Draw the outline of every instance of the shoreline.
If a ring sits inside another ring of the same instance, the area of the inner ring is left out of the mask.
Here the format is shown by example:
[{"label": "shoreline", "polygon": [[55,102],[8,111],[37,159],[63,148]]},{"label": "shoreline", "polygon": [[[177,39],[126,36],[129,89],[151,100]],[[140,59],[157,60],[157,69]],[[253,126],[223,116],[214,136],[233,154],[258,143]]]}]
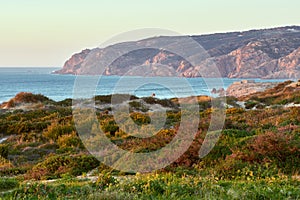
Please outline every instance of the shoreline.
[{"label": "shoreline", "polygon": [[[153,93],[147,96],[139,96],[127,93],[122,93],[100,94],[95,94],[94,96],[81,98],[88,100],[96,97],[101,98],[106,98],[110,97],[117,95],[131,96],[138,99],[148,98],[151,97],[158,100],[163,100],[182,99],[196,97],[206,97],[210,98],[227,97],[233,96],[234,97],[239,97],[252,94],[258,92],[262,92],[275,86],[286,81],[282,82],[256,82],[255,80],[247,79],[245,80],[240,80],[236,82],[234,82],[226,88],[214,88],[210,91],[210,95],[204,94],[187,95],[183,95],[179,97],[174,96],[172,97],[159,97],[154,94],[156,93]],[[61,100],[57,100],[52,98],[51,97],[44,94],[38,93],[25,92],[26,93],[30,93],[34,95],[41,95],[45,97],[50,101],[56,103],[63,102],[69,100],[74,100],[73,98],[74,96],[70,97],[66,97]],[[3,104],[7,104],[13,98],[0,102],[0,106]],[[242,91],[242,95],[237,93],[241,93]],[[18,95],[19,93],[15,94]],[[292,80],[287,80],[290,81]]]},{"label": "shoreline", "polygon": [[[162,99],[178,97],[182,98],[192,96],[197,96],[206,95],[214,97],[215,95],[210,93],[213,88],[226,90],[233,82],[245,80],[254,80],[257,82],[283,82],[289,79],[258,79],[252,78],[246,79],[226,78],[218,79],[217,83],[214,82],[215,78],[203,78],[165,77],[149,77],[131,76],[123,77],[127,79],[122,81],[126,84],[122,84],[116,92],[117,83],[123,78],[120,76],[111,75],[109,76],[103,75],[102,77],[96,76],[83,76],[83,79],[98,79],[102,82],[97,87],[95,92],[90,95],[109,95],[117,93],[133,94],[141,98],[150,96],[154,93],[156,94],[156,98]],[[76,78],[80,79],[82,76],[71,75],[51,74],[51,70],[59,68],[39,68],[12,68],[0,69],[1,78],[0,85],[0,103],[7,102],[18,93],[23,91],[30,92],[37,94],[42,94],[56,101],[62,101],[67,98],[73,98],[73,91]],[[191,87],[192,91],[188,91],[179,82],[183,81],[187,83],[187,86]],[[143,86],[139,88],[134,88],[138,85]],[[151,83],[146,85],[145,86],[146,82]]]}]

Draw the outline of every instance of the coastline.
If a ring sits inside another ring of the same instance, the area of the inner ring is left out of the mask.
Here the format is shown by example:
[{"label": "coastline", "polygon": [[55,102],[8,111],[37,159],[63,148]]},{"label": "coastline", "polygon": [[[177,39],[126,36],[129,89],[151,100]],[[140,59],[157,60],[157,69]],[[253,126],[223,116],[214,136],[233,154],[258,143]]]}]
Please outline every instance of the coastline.
[{"label": "coastline", "polygon": [[[218,89],[222,88],[225,90],[234,82],[245,80],[254,80],[257,82],[283,82],[287,79],[246,79],[224,78],[219,82],[223,81],[224,84],[214,85],[214,79],[210,78],[202,79],[204,78],[164,77],[138,77],[131,76],[123,77],[111,75],[112,76],[101,76],[101,84],[98,85],[94,95],[111,95],[115,89],[116,85],[120,79],[125,78],[127,83],[121,85],[122,88],[118,88],[118,91],[127,94],[136,89],[133,94],[139,97],[147,97],[154,93],[156,94],[156,98],[163,99],[167,98],[195,96],[201,95],[216,96],[210,92],[214,88]],[[56,101],[62,101],[68,98],[73,98],[74,83],[77,78],[86,78],[97,79],[97,76],[89,76],[65,75],[51,74],[52,70],[58,68],[0,68],[0,102],[2,103],[8,101],[20,92],[31,92],[35,94],[42,94]],[[190,92],[186,92],[185,88],[180,85],[178,81],[185,81],[189,84],[193,91]],[[145,85],[144,87],[136,88],[137,85],[144,85],[145,82],[162,83],[161,85],[154,84],[150,85]],[[212,83],[212,88],[208,88],[205,81]],[[163,86],[165,85],[170,85],[170,88]]]}]

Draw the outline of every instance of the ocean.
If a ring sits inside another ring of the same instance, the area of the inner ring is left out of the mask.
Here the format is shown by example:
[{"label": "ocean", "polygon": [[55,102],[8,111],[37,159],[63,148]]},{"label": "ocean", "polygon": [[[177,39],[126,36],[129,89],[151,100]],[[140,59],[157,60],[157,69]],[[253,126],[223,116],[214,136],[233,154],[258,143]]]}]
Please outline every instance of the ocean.
[{"label": "ocean", "polygon": [[[216,79],[190,78],[162,77],[135,77],[129,76],[125,77],[117,76],[83,76],[51,74],[52,71],[59,69],[59,68],[5,68],[0,68],[0,103],[7,101],[18,93],[21,92],[31,92],[35,94],[42,94],[56,101],[58,101],[73,97],[74,85],[78,79],[87,79],[87,86],[92,87],[94,86],[88,84],[90,80],[99,80],[96,88],[96,85],[94,95],[105,95],[117,93],[133,94],[139,97],[145,97],[153,95],[154,93],[157,98],[162,98],[183,97],[195,95],[207,95],[212,96],[211,91],[213,86],[217,89],[221,88],[225,89],[234,82],[242,80],[243,79],[233,79],[223,78],[222,81]],[[282,82],[282,79],[251,79],[257,82]],[[79,89],[84,98],[85,93],[84,87]],[[76,87],[76,91],[78,91],[78,87]]]}]

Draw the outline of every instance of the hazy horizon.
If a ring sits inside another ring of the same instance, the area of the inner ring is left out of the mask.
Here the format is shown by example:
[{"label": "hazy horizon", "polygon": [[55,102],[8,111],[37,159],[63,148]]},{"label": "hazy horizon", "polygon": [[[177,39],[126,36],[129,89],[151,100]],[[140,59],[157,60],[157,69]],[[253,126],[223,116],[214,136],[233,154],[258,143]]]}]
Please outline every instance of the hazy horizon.
[{"label": "hazy horizon", "polygon": [[300,14],[298,10],[299,1],[293,0],[286,2],[275,0],[240,2],[235,0],[221,1],[214,0],[208,1],[191,0],[183,2],[178,2],[167,0],[162,2],[157,0],[149,1],[132,0],[124,2],[120,0],[104,1],[91,0],[86,2],[80,1],[68,1],[61,2],[57,0],[49,2],[38,2],[33,0],[23,1],[18,0],[11,2],[2,0],[0,11],[1,32],[0,45],[0,67],[62,67],[65,61],[73,54],[87,48],[95,48],[103,42],[120,33],[143,28],[159,28],[174,31],[184,35],[201,35],[206,34],[278,27],[294,25],[299,25]]}]

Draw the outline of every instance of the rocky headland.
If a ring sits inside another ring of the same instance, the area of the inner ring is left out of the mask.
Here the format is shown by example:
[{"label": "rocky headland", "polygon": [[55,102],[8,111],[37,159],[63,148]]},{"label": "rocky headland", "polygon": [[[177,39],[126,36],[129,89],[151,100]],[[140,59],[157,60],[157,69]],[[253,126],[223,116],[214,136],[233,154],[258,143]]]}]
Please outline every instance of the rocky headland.
[{"label": "rocky headland", "polygon": [[[86,49],[79,53],[73,55],[65,64],[62,69],[54,72],[58,74],[71,74],[94,75],[100,74],[109,75],[144,75],[145,70],[150,71],[149,76],[167,76],[200,77],[204,75],[207,77],[214,77],[214,72],[210,70],[211,64],[215,64],[222,77],[237,78],[269,78],[273,79],[282,78],[300,78],[300,26],[289,26],[269,29],[257,30],[253,30],[242,32],[220,33],[207,35],[193,36],[187,36],[202,46],[208,55],[196,66],[191,65],[187,60],[171,52],[161,49],[146,48],[157,44],[174,45],[179,44],[183,37],[177,36],[168,37],[164,36],[151,38],[138,41],[115,44],[104,48]],[[104,57],[108,58],[120,53],[125,48],[133,49],[141,48],[120,56],[109,66],[99,66],[97,62]],[[135,72],[128,72],[134,67],[140,67],[142,74]],[[167,66],[170,70],[166,72],[162,70],[162,66]],[[171,70],[176,73],[170,73]]]}]

